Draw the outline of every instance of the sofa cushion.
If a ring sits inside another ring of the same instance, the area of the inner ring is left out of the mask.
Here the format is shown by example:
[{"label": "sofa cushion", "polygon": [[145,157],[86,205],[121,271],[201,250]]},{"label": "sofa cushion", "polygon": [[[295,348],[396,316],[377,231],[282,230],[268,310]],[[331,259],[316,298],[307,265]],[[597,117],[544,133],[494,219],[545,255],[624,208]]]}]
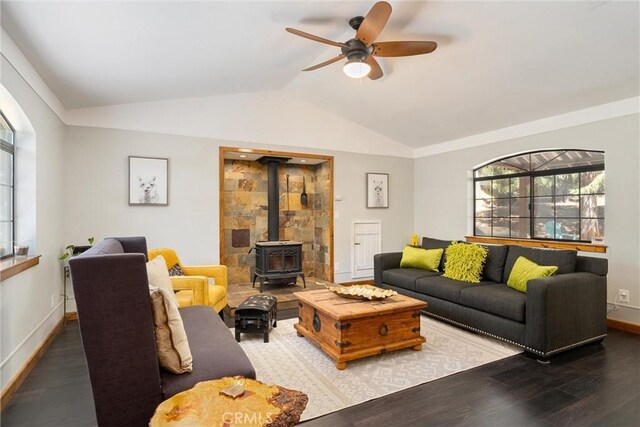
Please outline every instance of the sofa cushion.
[{"label": "sofa cushion", "polygon": [[483,270],[483,266],[486,260],[488,250],[484,247],[480,245],[468,244],[462,242],[458,243],[452,243],[446,250],[447,258],[445,264],[445,270],[443,277],[459,280],[471,283],[480,283],[481,274]]},{"label": "sofa cushion", "polygon": [[[442,240],[433,238],[423,237],[422,242],[422,248],[427,249],[436,249],[440,248],[445,249],[453,242],[450,240]],[[440,263],[439,267],[439,271],[444,271],[444,269],[446,258],[446,254],[443,254]]]},{"label": "sofa cushion", "polygon": [[526,247],[514,245],[510,245],[509,248],[502,281],[506,282],[517,259],[521,256],[540,265],[554,266],[558,266],[557,274],[573,273],[576,271],[577,257],[577,251],[573,250],[565,250],[547,249]]},{"label": "sofa cushion", "polygon": [[528,280],[551,276],[557,271],[558,267],[556,266],[541,266],[531,261],[524,257],[519,257],[516,261],[512,269],[507,282],[507,286],[524,293],[526,293]]},{"label": "sofa cushion", "polygon": [[192,362],[193,360],[183,322],[174,298],[169,297],[169,292],[162,288],[149,286],[154,323],[157,353],[160,366],[176,374],[181,374],[193,371]]},{"label": "sofa cushion", "polygon": [[492,281],[498,283],[503,282],[503,274],[508,252],[508,245],[481,245],[488,249],[487,258],[483,269],[482,276],[484,280]]},{"label": "sofa cushion", "polygon": [[471,286],[461,289],[459,303],[465,306],[519,322],[525,322],[525,313],[526,295],[511,288],[504,284],[488,284],[484,286]]},{"label": "sofa cushion", "polygon": [[87,256],[105,255],[112,254],[123,253],[124,251],[122,244],[117,240],[113,238],[108,238],[101,241],[97,244],[93,246],[83,253]]},{"label": "sofa cushion", "polygon": [[383,283],[395,286],[401,288],[416,291],[416,280],[420,278],[436,276],[440,275],[442,273],[428,271],[423,269],[409,268],[396,268],[394,269],[388,269],[383,271],[382,278]]},{"label": "sofa cushion", "polygon": [[193,372],[187,374],[177,375],[161,369],[161,374],[163,399],[167,399],[175,394],[193,387],[198,382],[230,376],[241,376],[252,379],[256,378],[255,371],[250,361],[218,314],[209,306],[193,306],[179,309],[189,341],[193,358]]},{"label": "sofa cushion", "polygon": [[481,282],[479,285],[447,278],[442,276],[435,276],[431,277],[420,278],[416,280],[415,290],[420,293],[439,298],[455,303],[459,303],[459,296],[460,290],[469,287],[482,287],[487,284],[492,284],[495,282]]},{"label": "sofa cushion", "polygon": [[419,247],[414,247],[407,245],[403,250],[402,258],[400,264],[400,268],[417,268],[437,272],[444,250],[440,248],[427,250]]}]

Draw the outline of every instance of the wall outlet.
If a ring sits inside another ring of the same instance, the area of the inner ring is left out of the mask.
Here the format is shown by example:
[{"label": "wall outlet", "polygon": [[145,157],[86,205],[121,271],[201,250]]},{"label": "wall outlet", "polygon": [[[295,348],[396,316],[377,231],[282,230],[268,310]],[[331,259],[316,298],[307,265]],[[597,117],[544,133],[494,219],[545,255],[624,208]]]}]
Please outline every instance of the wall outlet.
[{"label": "wall outlet", "polygon": [[629,290],[623,289],[619,289],[618,292],[618,301],[624,303],[629,303]]},{"label": "wall outlet", "polygon": [[338,211],[334,211],[334,220],[339,220],[340,218],[340,212]]},{"label": "wall outlet", "polygon": [[339,272],[340,270],[340,266],[339,262],[335,262],[334,265],[334,270],[335,272]]},{"label": "wall outlet", "polygon": [[51,301],[50,299],[51,308],[55,307],[55,305],[57,301],[57,295],[54,293],[55,294],[51,294]]}]

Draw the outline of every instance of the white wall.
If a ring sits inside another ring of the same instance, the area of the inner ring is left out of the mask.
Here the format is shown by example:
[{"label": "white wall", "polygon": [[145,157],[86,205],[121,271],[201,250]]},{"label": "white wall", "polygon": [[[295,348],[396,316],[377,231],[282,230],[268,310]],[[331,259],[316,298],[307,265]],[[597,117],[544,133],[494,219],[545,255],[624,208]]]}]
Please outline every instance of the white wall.
[{"label": "white wall", "polygon": [[[220,145],[334,155],[335,195],[343,195],[343,200],[335,202],[335,208],[341,218],[335,221],[335,261],[340,263],[340,271],[336,273],[336,280],[343,281],[351,280],[350,268],[351,262],[351,223],[358,219],[381,219],[383,229],[383,250],[400,250],[413,231],[413,160],[406,158],[359,154],[285,146],[257,144],[130,131],[82,127],[69,127],[67,131],[68,155],[66,203],[69,209],[65,219],[65,236],[70,243],[83,243],[89,235],[100,239],[108,236],[143,235],[147,237],[149,247],[167,246],[175,248],[185,263],[217,263],[219,259],[219,200],[218,149]],[[128,206],[128,166],[127,159],[129,155],[169,158],[170,203],[168,207]],[[381,172],[390,174],[390,209],[365,209],[365,172]]]},{"label": "white wall", "polygon": [[611,313],[610,317],[640,325],[640,219],[639,114],[596,122],[554,131],[416,159],[415,164],[415,228],[419,234],[440,238],[459,239],[472,232],[473,212],[471,202],[472,192],[470,171],[480,163],[519,152],[539,149],[572,148],[605,150],[606,187],[605,242],[609,247],[606,256],[609,260],[608,291],[608,301],[613,302],[619,288],[630,290],[630,304],[619,311]]},{"label": "white wall", "polygon": [[[16,142],[17,156],[16,163],[16,203],[18,208],[16,214],[17,240],[30,244],[30,253],[42,255],[39,265],[19,274],[0,283],[0,382],[3,389],[19,370],[52,329],[62,319],[62,279],[61,264],[57,258],[65,242],[62,227],[64,214],[63,193],[65,185],[63,179],[65,126],[6,60],[1,58],[1,82],[6,91],[1,101],[10,121],[25,122],[23,113],[31,130],[21,129]],[[14,100],[18,105],[9,106]],[[55,300],[52,308],[52,295]]]}]

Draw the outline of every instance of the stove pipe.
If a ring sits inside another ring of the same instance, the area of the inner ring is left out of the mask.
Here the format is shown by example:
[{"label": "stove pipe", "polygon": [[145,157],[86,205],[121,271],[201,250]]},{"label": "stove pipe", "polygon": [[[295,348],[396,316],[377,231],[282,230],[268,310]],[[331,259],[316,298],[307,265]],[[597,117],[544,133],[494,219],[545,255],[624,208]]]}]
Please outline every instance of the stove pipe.
[{"label": "stove pipe", "polygon": [[259,162],[267,165],[268,179],[268,241],[279,241],[279,165],[287,162],[290,158],[270,156],[263,156],[256,160]]}]

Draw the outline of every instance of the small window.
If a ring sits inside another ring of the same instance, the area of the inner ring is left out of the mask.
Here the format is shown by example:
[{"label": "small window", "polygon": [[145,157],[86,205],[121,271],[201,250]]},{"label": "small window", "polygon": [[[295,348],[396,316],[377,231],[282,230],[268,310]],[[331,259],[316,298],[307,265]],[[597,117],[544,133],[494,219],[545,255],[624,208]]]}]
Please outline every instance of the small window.
[{"label": "small window", "polygon": [[0,258],[5,258],[13,255],[14,228],[14,157],[15,153],[14,144],[14,130],[4,116],[0,111]]},{"label": "small window", "polygon": [[580,241],[587,242],[604,239],[605,177],[604,152],[579,150],[554,150],[527,153],[501,159],[474,170],[474,235],[479,236]]}]

